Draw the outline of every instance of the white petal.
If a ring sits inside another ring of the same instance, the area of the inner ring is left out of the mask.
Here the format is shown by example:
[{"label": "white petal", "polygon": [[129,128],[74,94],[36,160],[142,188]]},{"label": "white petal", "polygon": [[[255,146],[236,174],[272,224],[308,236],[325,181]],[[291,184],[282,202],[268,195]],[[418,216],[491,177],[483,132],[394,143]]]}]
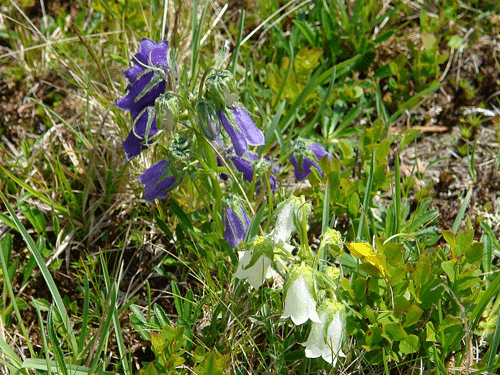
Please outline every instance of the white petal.
[{"label": "white petal", "polygon": [[335,366],[338,356],[345,357],[345,354],[340,350],[344,331],[344,322],[339,312],[334,315],[333,319],[329,325],[327,331],[326,339],[327,341],[327,350],[322,357],[327,361]]},{"label": "white petal", "polygon": [[285,205],[279,214],[276,223],[275,227],[271,235],[275,243],[278,243],[280,240],[286,243],[290,240],[291,234],[294,229],[293,216],[293,207],[290,203]]},{"label": "white petal", "polygon": [[245,269],[250,263],[253,255],[253,251],[245,251],[239,253],[240,259],[239,264],[234,276],[239,279],[247,279],[251,286],[257,289],[261,286],[266,279],[273,276],[272,270],[270,268],[271,261],[266,255],[261,255],[257,260],[254,265],[249,268]]},{"label": "white petal", "polygon": [[325,327],[327,316],[326,312],[322,312],[320,316],[321,320],[319,323],[313,322],[307,341],[301,345],[306,347],[305,352],[306,358],[315,358],[319,357],[323,355],[326,347],[324,338],[325,336]]},{"label": "white petal", "polygon": [[291,317],[292,321],[297,325],[301,325],[310,319],[314,322],[321,322],[316,310],[316,301],[312,295],[308,283],[304,277],[298,276],[292,283],[288,289],[285,301],[285,309],[283,314],[283,318]]}]

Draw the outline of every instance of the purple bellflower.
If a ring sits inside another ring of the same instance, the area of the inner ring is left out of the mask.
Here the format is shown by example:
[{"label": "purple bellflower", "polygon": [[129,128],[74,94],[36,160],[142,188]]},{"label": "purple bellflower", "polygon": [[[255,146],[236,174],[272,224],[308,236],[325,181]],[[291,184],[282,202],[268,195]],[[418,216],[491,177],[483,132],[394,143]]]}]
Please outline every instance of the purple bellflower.
[{"label": "purple bellflower", "polygon": [[[238,172],[243,173],[243,178],[251,183],[256,173],[259,179],[268,173],[266,173],[270,168],[270,173],[269,180],[271,189],[274,191],[277,185],[274,175],[278,174],[281,166],[281,164],[277,165],[276,163],[272,162],[270,158],[266,155],[261,159],[255,155],[249,152],[245,152],[241,157],[235,155],[232,147],[225,148],[226,157],[230,159]],[[262,181],[257,181],[255,186],[260,186]],[[225,174],[220,177],[226,181],[227,177]],[[218,164],[222,165],[219,159]]]},{"label": "purple bellflower", "polygon": [[149,106],[134,119],[134,129],[129,134],[127,138],[122,145],[125,151],[128,160],[140,154],[140,152],[148,147],[147,143],[159,130],[156,126],[156,115],[154,115],[154,107]]},{"label": "purple bellflower", "polygon": [[230,113],[219,109],[219,116],[223,126],[231,139],[236,155],[240,157],[245,153],[249,145],[255,146],[264,144],[264,135],[260,129],[258,129],[247,111],[241,105],[236,107],[232,108]]},{"label": "purple bellflower", "polygon": [[168,167],[168,161],[162,160],[149,168],[138,178],[139,182],[145,186],[145,200],[152,201],[158,198],[166,198],[168,193],[171,191],[181,182],[182,178],[178,178],[172,174]]},{"label": "purple bellflower", "polygon": [[253,165],[259,160],[258,157],[246,151],[242,157],[234,156],[230,157],[233,164],[238,171],[239,172],[243,173],[243,178],[248,181],[251,182],[253,178],[254,174]]},{"label": "purple bellflower", "polygon": [[[165,92],[166,84],[165,78],[170,74],[167,61],[168,41],[162,41],[157,44],[147,38],[143,38],[140,44],[139,51],[132,60],[136,64],[127,69],[123,74],[129,81],[126,94],[115,103],[116,107],[121,109],[130,111],[133,118],[137,116],[146,106],[153,105],[157,97]],[[157,71],[150,70],[154,67]],[[158,73],[161,70],[163,74]]]},{"label": "purple bellflower", "polygon": [[311,167],[315,167],[317,169],[321,176],[323,176],[323,172],[318,162],[320,160],[325,156],[328,156],[328,160],[331,161],[332,156],[320,145],[313,143],[308,145],[302,140],[296,141],[294,154],[290,156],[290,161],[294,167],[295,176],[298,181],[302,181],[308,176],[311,171]]},{"label": "purple bellflower", "polygon": [[136,156],[144,149],[148,148],[148,140],[158,132],[154,107],[156,99],[165,92],[166,82],[170,74],[167,59],[168,45],[168,41],[162,41],[157,44],[148,39],[143,38],[140,44],[139,51],[132,60],[135,64],[127,69],[123,74],[129,81],[125,96],[116,101],[115,106],[121,109],[130,111],[134,123],[133,128],[126,140],[122,145],[129,160]]},{"label": "purple bellflower", "polygon": [[226,208],[224,213],[225,229],[225,240],[228,241],[232,248],[234,248],[241,242],[245,239],[246,233],[250,225],[250,220],[241,206],[235,197],[230,195],[225,198]]}]

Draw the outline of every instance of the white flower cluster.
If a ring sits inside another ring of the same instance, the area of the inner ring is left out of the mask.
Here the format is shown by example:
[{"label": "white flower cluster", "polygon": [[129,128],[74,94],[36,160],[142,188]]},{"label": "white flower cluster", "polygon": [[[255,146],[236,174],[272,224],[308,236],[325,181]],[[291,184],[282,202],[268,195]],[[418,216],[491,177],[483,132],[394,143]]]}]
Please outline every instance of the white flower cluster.
[{"label": "white flower cluster", "polygon": [[[335,365],[339,356],[345,356],[341,349],[345,328],[344,307],[337,299],[335,293],[336,283],[340,273],[335,267],[329,267],[323,271],[318,270],[318,258],[323,248],[333,253],[332,248],[341,247],[341,237],[337,231],[330,229],[324,234],[318,252],[314,255],[307,243],[307,218],[311,210],[311,205],[305,201],[304,197],[293,197],[278,205],[276,223],[273,231],[265,236],[258,236],[248,244],[239,255],[240,261],[234,277],[241,279],[246,279],[251,286],[257,289],[268,279],[281,275],[286,275],[284,287],[284,307],[283,318],[290,318],[295,325],[302,325],[311,319],[312,325],[307,341],[303,344],[307,358],[316,358],[321,357],[331,364]],[[298,233],[300,244],[297,251],[297,255],[293,255],[297,247],[290,244],[293,233]]]}]

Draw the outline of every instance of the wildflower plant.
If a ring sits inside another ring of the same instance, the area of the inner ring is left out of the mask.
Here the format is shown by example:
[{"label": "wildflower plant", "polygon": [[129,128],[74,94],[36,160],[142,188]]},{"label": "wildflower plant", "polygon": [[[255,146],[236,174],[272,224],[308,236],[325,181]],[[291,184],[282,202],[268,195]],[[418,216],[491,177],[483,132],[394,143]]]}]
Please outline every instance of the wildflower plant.
[{"label": "wildflower plant", "polygon": [[[332,364],[339,354],[344,334],[341,322],[344,311],[336,296],[336,281],[322,270],[323,261],[318,258],[324,251],[313,252],[308,243],[308,218],[313,206],[302,197],[291,196],[278,205],[274,214],[276,218],[274,230],[247,238],[255,210],[249,193],[257,187],[257,192],[267,188],[270,194],[277,189],[282,165],[266,155],[259,155],[251,147],[265,144],[264,134],[256,125],[251,114],[240,101],[237,82],[231,72],[222,68],[228,48],[223,48],[214,66],[207,68],[197,85],[183,86],[178,78],[179,73],[167,41],[156,43],[148,39],[143,39],[130,67],[123,73],[129,83],[124,96],[116,101],[116,107],[131,112],[132,130],[122,146],[129,160],[157,143],[163,156],[139,176],[139,182],[145,186],[145,200],[165,199],[176,187],[204,175],[201,183],[194,184],[201,196],[207,196],[203,189],[212,188],[216,202],[206,201],[206,208],[224,227],[222,238],[233,248],[240,248],[239,259],[234,275],[236,279],[245,280],[256,290],[267,284],[267,280],[284,278],[283,298],[284,308],[282,312],[283,319],[290,318],[294,325],[301,326],[310,320],[315,324],[310,339],[305,343],[307,356],[313,358],[321,356]],[[332,156],[321,146],[308,140],[298,139],[288,155],[298,181],[305,180],[314,166],[319,174],[324,174],[318,162],[323,158],[331,160]],[[291,239],[295,233],[299,237],[299,244]],[[335,311],[323,306],[337,305]],[[252,189],[244,189],[249,183]]]}]

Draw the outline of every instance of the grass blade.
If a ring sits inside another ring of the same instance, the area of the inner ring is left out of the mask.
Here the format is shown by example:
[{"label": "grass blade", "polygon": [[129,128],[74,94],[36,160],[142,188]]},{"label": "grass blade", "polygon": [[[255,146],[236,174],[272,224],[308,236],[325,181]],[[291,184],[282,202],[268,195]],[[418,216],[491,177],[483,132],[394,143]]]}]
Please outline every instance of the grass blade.
[{"label": "grass blade", "polygon": [[456,235],[458,230],[460,226],[460,224],[464,217],[466,211],[471,199],[472,193],[472,189],[469,189],[469,190],[461,206],[456,218],[452,227],[452,232]]},{"label": "grass blade", "polygon": [[57,287],[41,255],[37,246],[19,219],[2,192],[0,192],[0,196],[2,200],[13,220],[17,228],[24,240],[30,252],[34,257],[42,275],[47,284],[55,304],[61,316],[64,327],[67,333],[71,349],[76,357],[78,347],[73,329],[63,301],[60,295]]}]

